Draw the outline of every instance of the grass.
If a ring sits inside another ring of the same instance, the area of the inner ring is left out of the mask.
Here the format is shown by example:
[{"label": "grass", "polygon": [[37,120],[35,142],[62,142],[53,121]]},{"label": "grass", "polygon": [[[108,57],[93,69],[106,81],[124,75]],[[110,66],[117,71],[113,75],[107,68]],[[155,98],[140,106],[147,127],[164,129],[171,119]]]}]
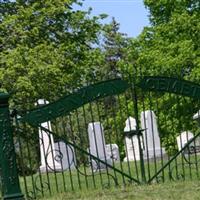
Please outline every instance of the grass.
[{"label": "grass", "polygon": [[[154,184],[150,185],[141,185],[139,186],[128,178],[117,172],[112,169],[106,170],[92,174],[90,167],[85,168],[85,172],[90,176],[85,176],[78,173],[76,169],[70,171],[68,170],[61,173],[47,173],[41,174],[37,173],[31,176],[20,177],[20,183],[23,194],[32,197],[37,196],[37,199],[57,199],[61,200],[68,199],[135,199],[148,200],[152,199],[156,200],[163,199],[184,199],[191,196],[190,200],[196,199],[200,200],[200,170],[199,165],[188,165],[180,156],[176,159],[159,174],[158,179],[153,181]],[[124,162],[122,163],[114,163],[115,168],[136,179],[141,181],[141,177],[140,162],[132,162],[128,163]],[[146,161],[145,164],[146,176],[147,180],[155,174],[163,165],[159,159],[156,163],[152,161],[148,163]],[[183,180],[180,182],[173,182],[169,175],[170,170],[175,181],[176,179]],[[119,186],[117,188],[113,178],[116,178]],[[84,173],[84,166],[80,167],[80,171]],[[191,161],[195,162],[195,157],[191,156]],[[162,184],[156,184],[157,180],[162,181]],[[169,159],[166,159],[162,162],[166,163]],[[165,179],[160,178],[161,174]],[[196,193],[198,193],[198,198],[196,197]],[[138,169],[138,177],[136,172]],[[126,187],[122,186],[126,183]],[[135,169],[137,164],[137,170]],[[184,177],[181,175],[184,174]],[[199,154],[198,159],[199,161]]]},{"label": "grass", "polygon": [[[109,177],[105,169],[102,173],[96,172],[93,177],[90,168],[86,168],[86,172],[89,176],[79,175],[75,169],[70,172],[69,170],[62,173],[36,174],[24,178],[20,176],[20,182],[24,195],[26,192],[24,183],[26,182],[29,196],[34,196],[34,192],[38,198],[45,199],[59,200],[66,199],[138,199],[143,199],[147,200],[152,199],[156,200],[163,199],[185,199],[182,197],[192,196],[191,200],[196,199],[200,200],[200,195],[199,169],[195,166],[184,166],[181,157],[172,162],[161,174],[164,175],[164,183],[160,184],[145,185],[139,186],[135,182],[130,182],[128,178],[124,178],[119,172],[115,173],[111,168],[109,171]],[[131,171],[129,170],[128,163],[123,162],[121,167],[119,163],[115,163],[115,167],[119,169],[123,168],[123,172],[137,179],[136,171],[134,162],[129,162]],[[173,176],[177,179],[186,180],[181,182],[176,182],[170,181],[169,174],[170,169],[173,171]],[[155,174],[155,163],[150,161],[149,166],[151,176]],[[119,185],[116,189],[115,183],[112,177],[116,177]],[[157,170],[161,168],[161,162],[157,160]],[[148,163],[145,163],[146,174],[148,177]],[[139,173],[138,177],[141,181],[139,162],[137,163]],[[84,168],[82,167],[79,169],[84,173]],[[185,174],[185,178],[181,177],[180,174]],[[196,193],[198,192],[199,196],[197,199],[196,197]],[[126,183],[126,187],[123,188],[124,183]],[[185,191],[185,195],[181,196]],[[190,158],[194,160],[194,157]],[[43,188],[40,186],[43,185]]]},{"label": "grass", "polygon": [[70,192],[62,193],[52,197],[48,198],[43,198],[43,200],[63,200],[67,199],[74,200],[114,200],[118,199],[125,200],[177,200],[199,200],[200,198],[200,181],[182,181],[180,182],[170,182],[159,184],[146,185],[136,186],[128,186],[125,188],[121,187],[104,190],[93,190],[74,192]]}]

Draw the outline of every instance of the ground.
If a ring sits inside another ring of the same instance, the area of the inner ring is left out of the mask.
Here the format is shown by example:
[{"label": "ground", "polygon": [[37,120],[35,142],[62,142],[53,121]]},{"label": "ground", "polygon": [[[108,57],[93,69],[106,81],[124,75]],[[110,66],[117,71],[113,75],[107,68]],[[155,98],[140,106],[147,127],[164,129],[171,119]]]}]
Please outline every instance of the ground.
[{"label": "ground", "polygon": [[200,181],[181,181],[179,182],[171,182],[159,184],[145,185],[138,186],[134,185],[130,186],[124,188],[120,187],[107,190],[90,190],[86,191],[86,190],[78,192],[70,192],[56,195],[56,196],[47,199],[50,200],[63,200],[68,199],[73,200],[114,200],[118,199],[122,200],[200,200]]}]

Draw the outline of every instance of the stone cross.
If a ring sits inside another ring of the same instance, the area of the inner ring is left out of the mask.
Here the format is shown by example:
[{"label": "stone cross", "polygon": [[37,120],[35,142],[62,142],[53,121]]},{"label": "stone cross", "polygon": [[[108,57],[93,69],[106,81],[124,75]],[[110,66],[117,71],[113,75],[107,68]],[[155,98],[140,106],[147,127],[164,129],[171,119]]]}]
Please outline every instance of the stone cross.
[{"label": "stone cross", "polygon": [[[128,161],[140,160],[140,154],[139,145],[138,136],[136,135],[134,135],[130,137],[129,136],[125,136],[125,141],[126,149],[125,147],[126,153],[126,157],[124,159],[125,162]],[[125,123],[126,125],[124,129],[124,132],[125,134],[130,132],[131,131],[136,131],[136,122],[135,118],[129,116]]]}]

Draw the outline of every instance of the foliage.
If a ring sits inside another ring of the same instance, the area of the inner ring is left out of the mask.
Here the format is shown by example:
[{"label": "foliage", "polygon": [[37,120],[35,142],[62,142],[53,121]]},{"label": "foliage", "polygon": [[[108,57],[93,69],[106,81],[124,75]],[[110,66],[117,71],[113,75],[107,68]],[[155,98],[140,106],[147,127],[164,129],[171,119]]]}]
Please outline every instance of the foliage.
[{"label": "foliage", "polygon": [[[160,1],[147,0],[143,1],[150,13],[150,19],[152,26],[144,28],[143,32],[136,39],[132,39],[127,50],[127,57],[120,62],[121,69],[130,73],[134,73],[136,83],[139,76],[147,75],[174,76],[196,82],[200,82],[200,61],[199,57],[200,53],[200,20],[200,6],[199,1],[194,0],[186,1],[171,1],[159,0]],[[151,99],[156,99],[150,101],[156,101],[160,108],[156,115],[160,115],[160,126],[164,142],[167,149],[172,147],[174,149],[176,143],[175,136],[184,130],[191,130],[196,131],[192,121],[192,116],[199,108],[199,104],[191,99],[186,99],[170,95],[159,94],[154,94]],[[151,106],[148,97],[148,93],[141,94],[138,90],[139,107],[142,107],[143,101],[146,106],[145,109],[155,108],[156,111],[156,106]],[[145,99],[141,97],[145,95]],[[183,126],[179,126],[181,122]]]},{"label": "foliage", "polygon": [[[0,41],[1,45],[0,60],[1,64],[0,71],[0,78],[1,90],[11,94],[10,103],[10,107],[17,109],[19,115],[24,114],[20,111],[25,111],[34,107],[38,99],[46,99],[50,102],[71,91],[83,85],[87,82],[87,75],[92,73],[96,62],[98,63],[100,52],[94,46],[98,44],[98,38],[101,32],[102,26],[99,21],[105,17],[105,15],[90,17],[90,11],[73,10],[72,7],[75,4],[82,5],[77,0],[60,0],[54,1],[48,0],[44,1],[20,0],[14,1],[1,1],[0,6],[1,14],[0,18],[1,22],[0,27]],[[20,133],[21,141],[21,148],[25,156],[22,158],[21,153],[17,151],[17,160],[20,173],[32,173],[39,167],[38,136],[37,131],[33,133],[32,129],[28,130],[22,127],[24,134]],[[18,135],[15,135],[16,144],[20,143]],[[26,141],[31,141],[31,145],[27,147]]]},{"label": "foliage", "polygon": [[109,77],[108,78],[120,76],[121,75],[119,70],[118,63],[124,56],[126,52],[125,51],[126,48],[128,44],[128,39],[126,35],[127,34],[121,33],[119,31],[120,24],[114,19],[116,18],[112,18],[111,24],[105,25],[104,30],[104,35],[103,33],[104,38],[103,43],[103,52],[105,59],[105,61],[103,69],[105,75]]},{"label": "foliage", "polygon": [[1,1],[1,32],[0,39],[2,46],[2,50],[0,55],[1,65],[0,75],[1,85],[1,89],[12,94],[13,104],[18,105],[26,101],[34,102],[39,98],[52,99],[64,92],[68,92],[72,88],[79,87],[85,80],[83,81],[86,72],[90,71],[90,64],[96,57],[96,51],[91,47],[98,42],[98,37],[101,27],[99,20],[104,17],[103,15],[98,17],[90,17],[90,10],[86,11],[74,10],[70,7],[73,3],[78,4],[77,0],[60,0],[53,2],[49,0],[45,1],[24,1],[18,0],[16,1]]},{"label": "foliage", "polygon": [[[116,140],[123,158],[124,152],[123,135],[117,135],[123,132],[123,123],[128,116],[136,117],[137,113],[134,109],[134,103],[137,99],[139,113],[143,110],[154,109],[158,118],[162,141],[170,154],[175,152],[175,136],[184,130],[192,130],[195,134],[197,126],[193,126],[192,116],[199,108],[198,102],[172,95],[150,93],[139,90],[134,91],[134,86],[142,75],[154,75],[175,76],[200,83],[200,11],[200,5],[198,0],[169,1],[163,0],[144,0],[145,5],[149,11],[150,15],[151,27],[145,27],[142,33],[136,38],[129,39],[125,34],[119,32],[119,25],[113,17],[111,24],[102,25],[100,21],[105,15],[91,17],[90,11],[72,10],[74,4],[82,5],[76,0],[58,0],[53,2],[49,0],[44,1],[20,0],[13,1],[1,0],[0,8],[1,12],[0,37],[1,48],[0,57],[1,66],[0,71],[0,78],[1,90],[11,93],[11,107],[20,110],[26,110],[35,107],[34,103],[40,98],[52,101],[59,98],[63,94],[74,90],[86,84],[104,79],[122,76],[130,82],[133,90],[124,96],[107,98],[99,102],[99,112],[95,107],[94,119],[98,120],[102,118],[105,128],[112,142]],[[87,145],[87,134],[83,111],[77,111],[78,113],[73,113],[72,120],[78,145],[84,142],[84,149]],[[86,104],[86,110],[87,124],[91,119],[90,112],[90,106]],[[80,129],[84,129],[84,137],[78,135]],[[70,125],[66,126],[71,134]],[[79,114],[79,125],[76,119]],[[103,112],[103,116],[98,115]]]},{"label": "foliage", "polygon": [[150,12],[150,20],[153,25],[164,24],[170,22],[171,18],[171,16],[175,13],[181,14],[184,11],[191,15],[195,13],[193,12],[199,12],[199,8],[200,4],[198,0],[181,0],[183,1],[175,0],[168,0],[170,1],[163,0],[159,0],[155,2],[154,0],[144,0],[144,3]]}]

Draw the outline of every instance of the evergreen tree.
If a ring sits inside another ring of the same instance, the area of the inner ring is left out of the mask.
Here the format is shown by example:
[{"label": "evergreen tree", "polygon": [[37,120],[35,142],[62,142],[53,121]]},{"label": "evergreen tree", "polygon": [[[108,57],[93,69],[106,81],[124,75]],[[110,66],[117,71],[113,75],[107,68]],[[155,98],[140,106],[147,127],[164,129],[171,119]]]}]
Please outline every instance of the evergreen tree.
[{"label": "evergreen tree", "polygon": [[116,18],[112,18],[111,24],[105,25],[104,32],[104,36],[103,51],[105,59],[105,61],[103,69],[105,75],[109,77],[115,77],[120,76],[120,71],[118,65],[118,64],[122,58],[123,59],[128,42],[128,38],[127,38],[126,34],[122,33],[119,32],[120,24],[114,19]]}]

